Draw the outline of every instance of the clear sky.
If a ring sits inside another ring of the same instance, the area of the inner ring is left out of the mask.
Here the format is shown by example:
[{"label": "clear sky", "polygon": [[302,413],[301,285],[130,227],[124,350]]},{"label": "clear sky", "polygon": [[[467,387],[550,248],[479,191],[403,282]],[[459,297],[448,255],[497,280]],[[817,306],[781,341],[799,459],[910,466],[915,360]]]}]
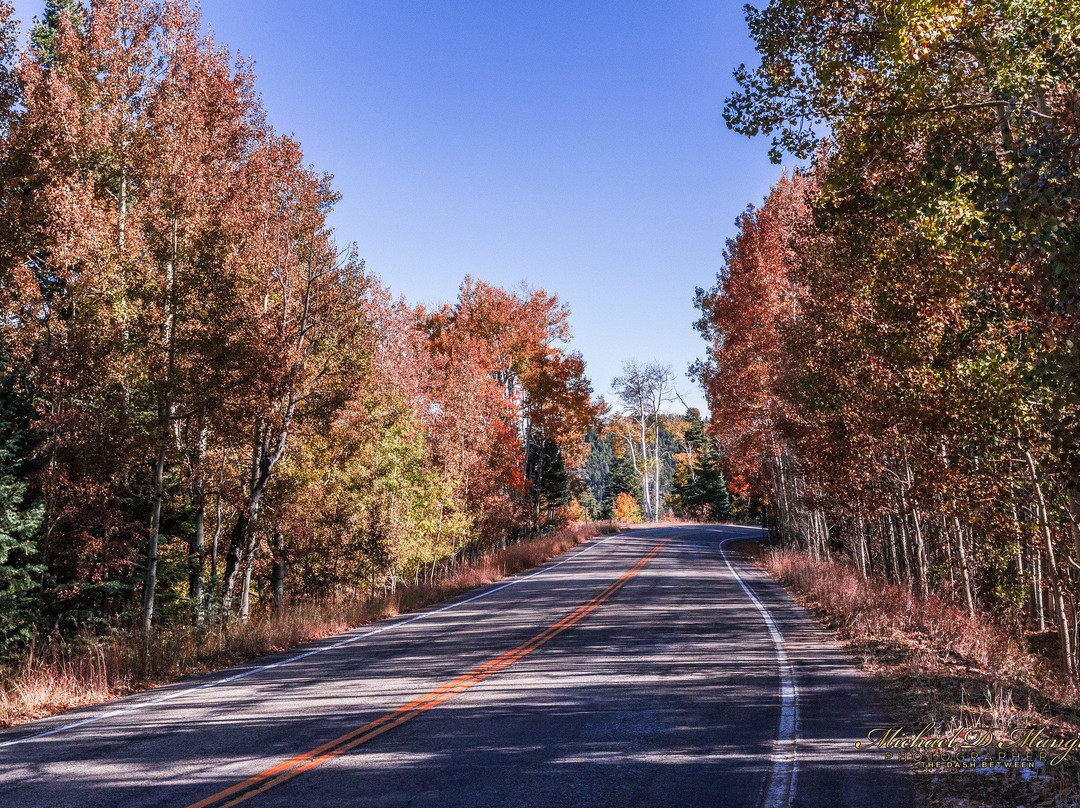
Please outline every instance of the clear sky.
[{"label": "clear sky", "polygon": [[[685,375],[687,365],[704,353],[705,344],[694,330],[693,288],[712,284],[736,217],[750,201],[758,205],[780,172],[768,162],[765,139],[749,140],[726,130],[721,115],[723,100],[735,87],[731,72],[741,62],[756,63],[739,0],[519,0],[203,0],[203,19],[219,43],[252,60],[270,120],[280,132],[296,136],[314,167],[332,174],[343,198],[332,218],[340,242],[355,242],[368,265],[396,294],[429,306],[452,299],[466,274],[509,288],[525,282],[553,293],[570,305],[574,349],[582,351],[595,391],[611,400],[610,384],[625,359],[658,360],[674,367],[678,389],[690,404],[704,409],[704,395]],[[44,0],[13,0],[24,28],[44,10]]]}]

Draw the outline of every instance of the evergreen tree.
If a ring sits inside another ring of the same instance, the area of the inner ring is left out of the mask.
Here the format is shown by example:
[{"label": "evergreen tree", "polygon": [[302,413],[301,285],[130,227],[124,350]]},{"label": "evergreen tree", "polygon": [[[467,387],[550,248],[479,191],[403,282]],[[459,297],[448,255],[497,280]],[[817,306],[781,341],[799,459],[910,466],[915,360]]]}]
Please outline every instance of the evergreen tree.
[{"label": "evergreen tree", "polygon": [[30,41],[38,53],[42,64],[48,68],[55,60],[55,43],[63,14],[68,15],[76,31],[83,31],[85,26],[86,12],[80,0],[47,0],[42,20],[35,18],[33,27],[30,34]]},{"label": "evergreen tree", "polygon": [[580,473],[594,501],[598,503],[603,503],[606,497],[612,462],[614,458],[614,448],[613,436],[609,435],[602,437],[593,432],[589,432],[586,437],[586,441],[589,451],[583,468]]},{"label": "evergreen tree", "polygon": [[604,496],[601,502],[601,517],[608,519],[614,518],[615,503],[619,494],[627,494],[637,499],[636,493],[640,488],[637,475],[630,457],[626,452],[619,454],[613,451]]},{"label": "evergreen tree", "polygon": [[722,460],[713,443],[706,435],[705,424],[697,409],[691,408],[687,413],[686,419],[689,423],[684,440],[690,462],[676,477],[673,492],[680,512],[685,515],[704,520],[719,521],[729,519],[732,512],[730,495],[722,468]]},{"label": "evergreen tree", "polygon": [[585,486],[583,490],[578,497],[578,501],[590,521],[602,518],[601,515],[602,510],[601,505],[595,498],[590,487]]},{"label": "evergreen tree", "polygon": [[25,477],[31,441],[29,397],[15,373],[8,373],[0,384],[0,660],[8,655],[14,646],[29,638],[32,629],[37,577],[44,568],[34,563],[36,554],[35,537],[43,522],[43,503],[26,503],[27,483]]},{"label": "evergreen tree", "polygon": [[707,441],[698,455],[694,471],[695,483],[692,490],[691,503],[698,511],[700,518],[712,521],[722,521],[731,518],[731,501],[725,476],[722,469],[722,460],[711,441]]},{"label": "evergreen tree", "polygon": [[566,467],[561,448],[552,438],[541,439],[535,434],[529,437],[534,443],[529,458],[528,475],[533,487],[534,504],[542,522],[548,522],[552,519],[554,509],[569,503],[573,495],[573,479]]}]

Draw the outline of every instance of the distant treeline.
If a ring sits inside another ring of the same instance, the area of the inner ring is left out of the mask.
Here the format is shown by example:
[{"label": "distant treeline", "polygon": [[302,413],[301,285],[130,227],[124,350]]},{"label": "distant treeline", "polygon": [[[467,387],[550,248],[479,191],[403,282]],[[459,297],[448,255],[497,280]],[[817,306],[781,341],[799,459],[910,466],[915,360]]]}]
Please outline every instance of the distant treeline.
[{"label": "distant treeline", "polygon": [[[603,432],[588,434],[589,451],[585,465],[577,472],[584,484],[576,499],[589,518],[636,522],[668,515],[680,518],[707,521],[720,521],[732,518],[734,506],[745,517],[748,502],[731,502],[721,459],[715,442],[706,435],[707,425],[696,408],[689,408],[685,416],[657,413],[650,419],[658,428],[646,430],[646,453],[631,445],[641,432],[634,433],[634,421],[623,414],[605,418]],[[659,480],[659,507],[649,516],[644,505],[643,481]],[[635,453],[639,456],[650,452],[654,459],[648,465],[640,461],[635,469]]]}]

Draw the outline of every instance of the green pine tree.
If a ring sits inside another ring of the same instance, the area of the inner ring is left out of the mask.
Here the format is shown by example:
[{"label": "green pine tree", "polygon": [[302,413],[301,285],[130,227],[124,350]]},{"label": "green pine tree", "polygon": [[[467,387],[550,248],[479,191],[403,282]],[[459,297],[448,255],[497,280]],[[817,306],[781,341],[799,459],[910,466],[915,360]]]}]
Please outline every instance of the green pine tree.
[{"label": "green pine tree", "polygon": [[697,409],[691,408],[686,417],[689,423],[685,438],[686,447],[692,452],[693,461],[687,478],[676,485],[673,492],[684,514],[707,521],[723,521],[731,518],[732,511],[730,494],[722,467],[722,460],[712,440],[707,436],[704,422]]},{"label": "green pine tree", "polygon": [[573,478],[566,467],[562,452],[556,441],[550,438],[542,438],[538,432],[529,437],[532,444],[527,471],[528,478],[532,484],[533,501],[541,522],[546,523],[552,521],[554,509],[568,503],[573,496]]},{"label": "green pine tree", "polygon": [[44,510],[43,503],[26,503],[27,483],[24,476],[31,445],[29,398],[14,374],[8,374],[0,384],[0,660],[31,635],[36,604],[37,582],[43,567],[35,563],[36,551],[35,538],[43,522]]},{"label": "green pine tree", "polygon": [[56,39],[62,15],[68,14],[76,30],[81,32],[85,30],[86,10],[79,0],[47,0],[42,20],[34,17],[34,24],[30,34],[30,41],[36,50],[43,65],[50,66],[56,59],[55,51]]},{"label": "green pine tree", "polygon": [[613,452],[606,482],[605,494],[601,503],[601,517],[607,519],[614,518],[615,501],[620,493],[626,493],[638,500],[640,487],[637,474],[634,469],[632,460],[627,452],[618,455]]}]

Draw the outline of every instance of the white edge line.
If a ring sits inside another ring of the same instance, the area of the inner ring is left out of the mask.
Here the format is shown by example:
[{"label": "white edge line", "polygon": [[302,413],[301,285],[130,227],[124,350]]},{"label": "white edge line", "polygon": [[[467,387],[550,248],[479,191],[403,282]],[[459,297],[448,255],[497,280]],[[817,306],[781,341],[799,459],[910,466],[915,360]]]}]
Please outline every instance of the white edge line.
[{"label": "white edge line", "polygon": [[726,539],[718,544],[723,560],[738,583],[764,619],[775,648],[780,677],[781,710],[768,783],[768,789],[761,803],[762,808],[783,808],[793,803],[797,776],[798,694],[793,670],[783,646],[783,637],[769,611],[755,595],[732,565],[723,546],[727,542],[734,539]]},{"label": "white edge line", "polygon": [[193,687],[176,691],[127,707],[115,709],[43,732],[11,740],[0,742],[0,748],[11,746],[43,738],[116,716],[125,714],[203,690],[232,682],[259,673],[277,668],[318,654],[346,646],[380,633],[396,629],[489,596],[509,587],[513,586],[550,571],[592,550],[620,534],[612,534],[560,561],[524,576],[516,576],[507,582],[466,599],[415,615],[406,619],[359,634],[355,634],[337,642],[308,651],[280,661],[248,670]]}]

